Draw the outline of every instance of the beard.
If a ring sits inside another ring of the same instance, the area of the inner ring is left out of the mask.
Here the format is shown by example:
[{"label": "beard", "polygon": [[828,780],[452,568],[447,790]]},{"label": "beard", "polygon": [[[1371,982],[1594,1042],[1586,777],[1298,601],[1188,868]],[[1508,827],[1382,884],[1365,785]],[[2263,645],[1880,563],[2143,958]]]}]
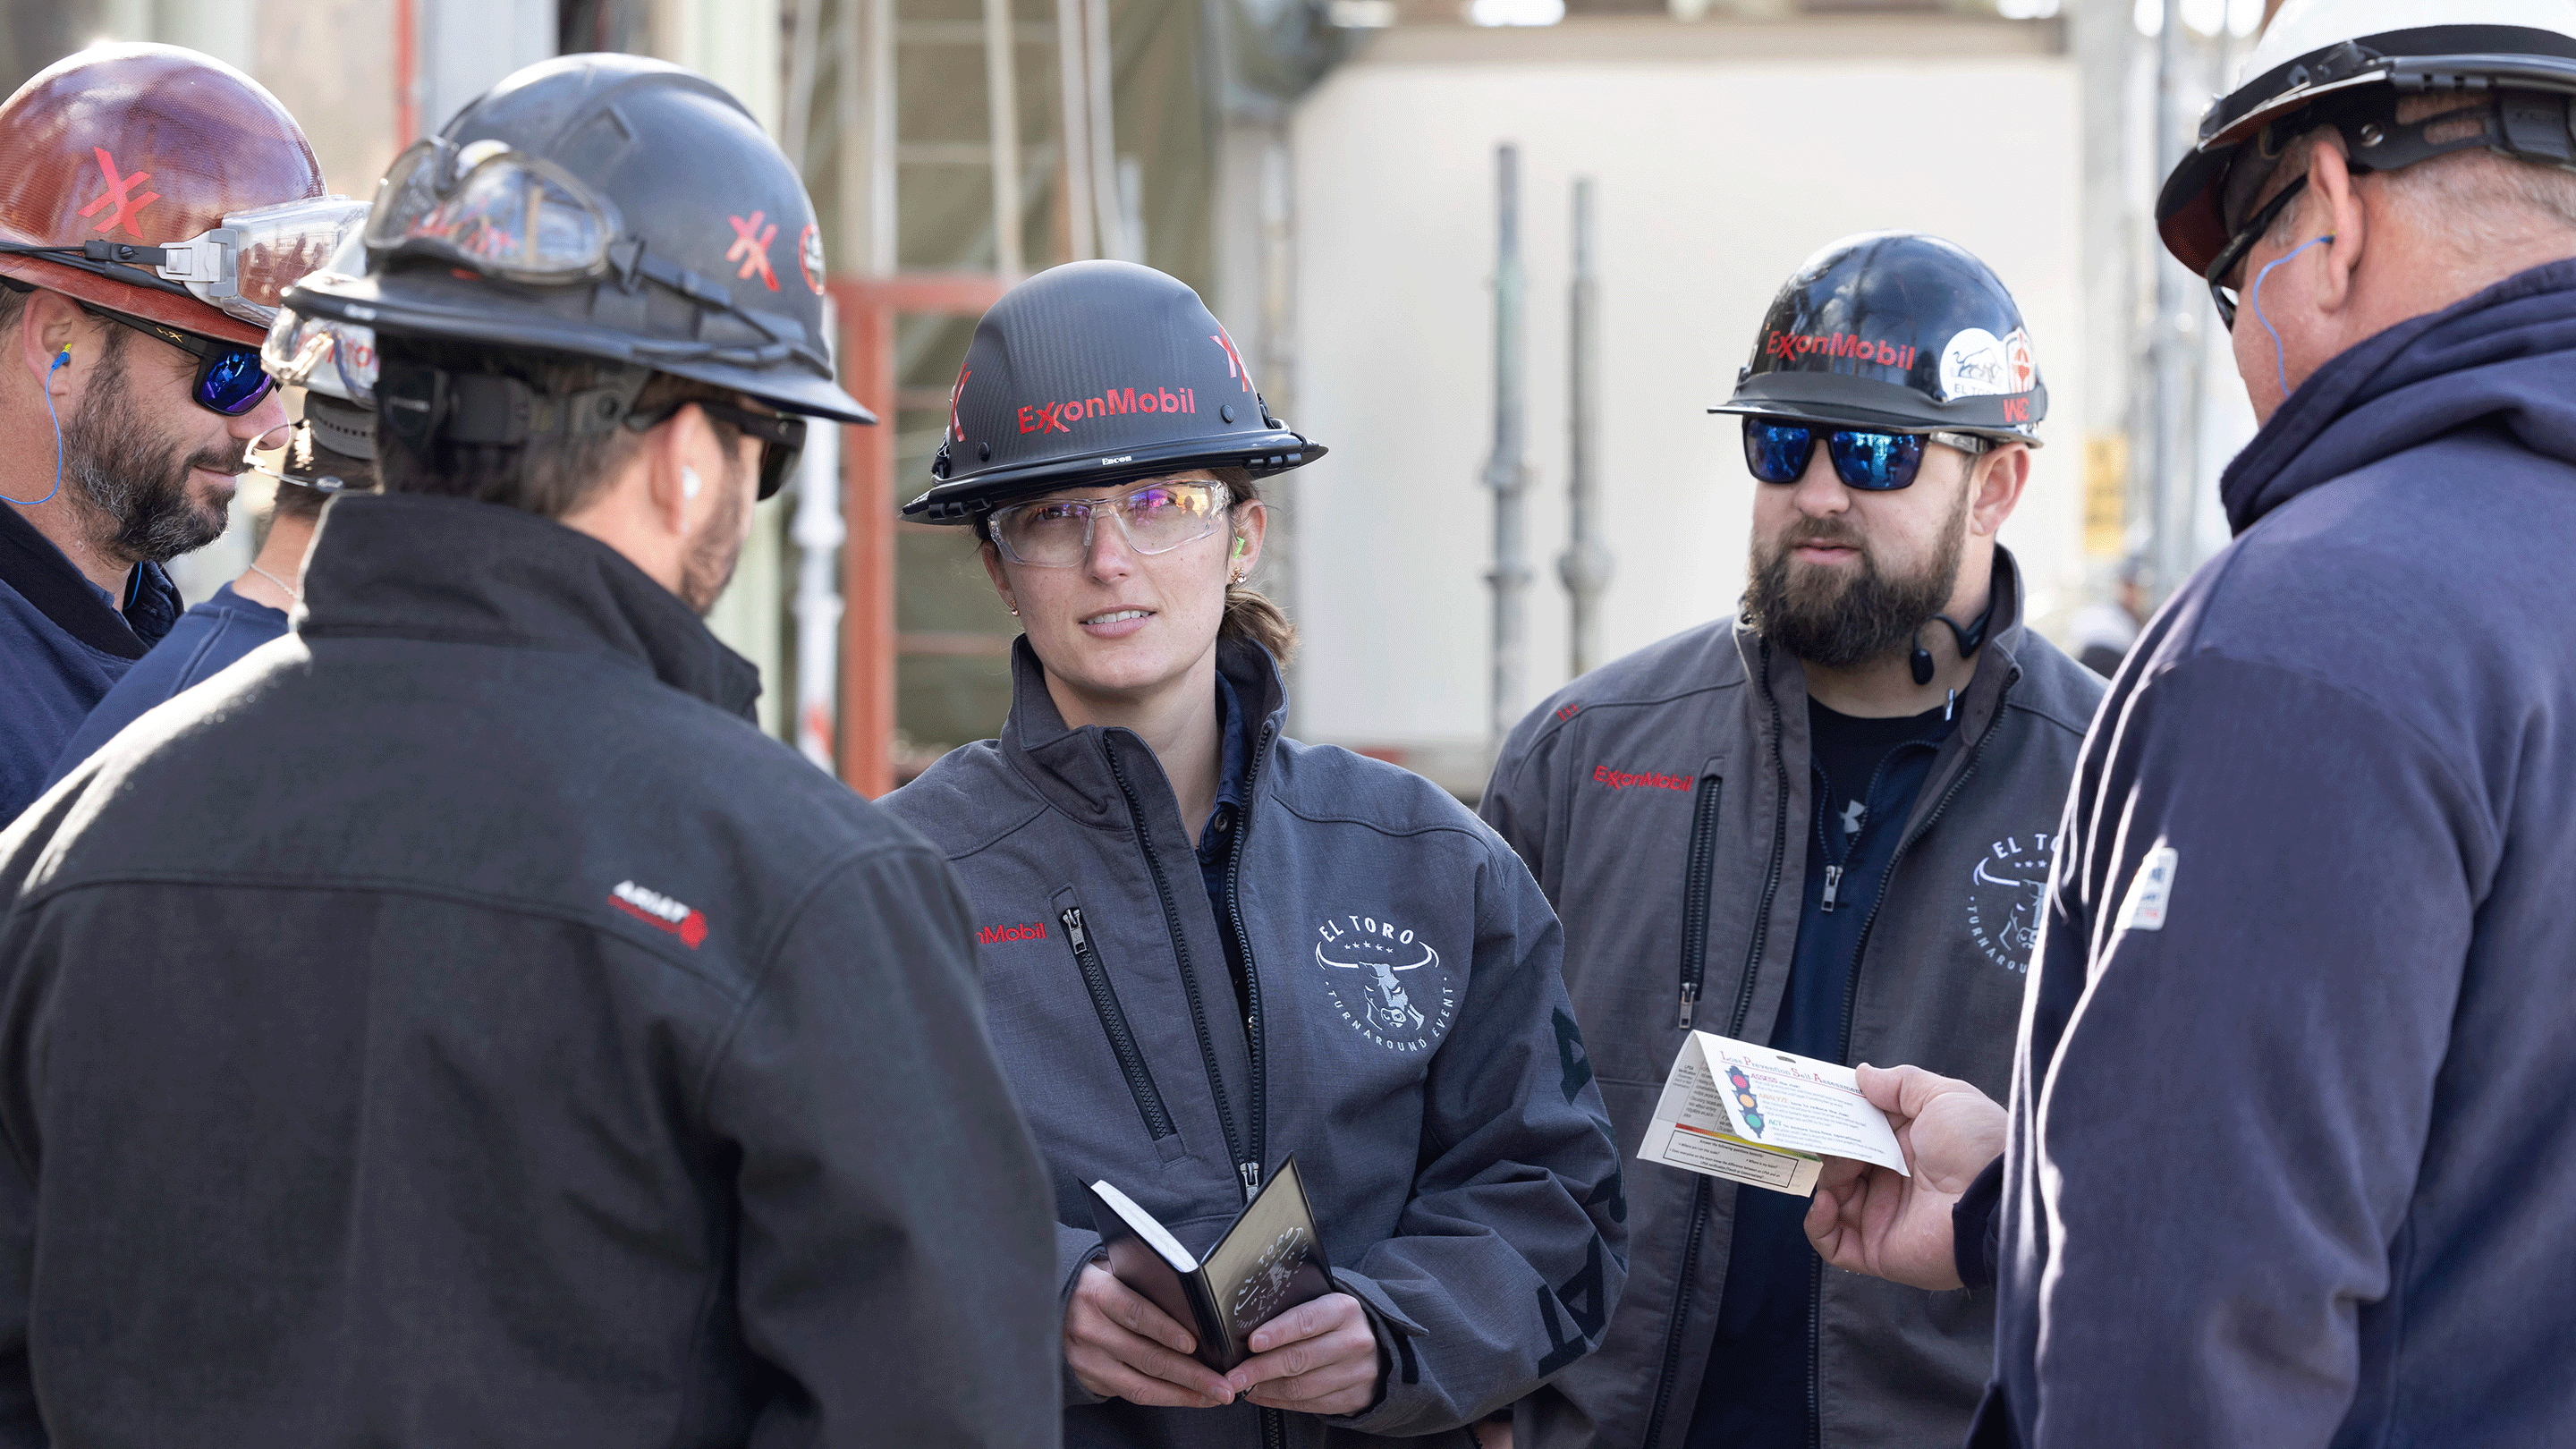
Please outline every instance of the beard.
[{"label": "beard", "polygon": [[739,468],[729,464],[720,493],[720,505],[688,540],[682,563],[679,594],[683,602],[702,618],[709,613],[734,574],[744,542],[743,517],[751,505]]},{"label": "beard", "polygon": [[[1918,570],[1883,574],[1867,545],[1843,518],[1799,518],[1767,546],[1756,541],[1743,613],[1762,638],[1808,663],[1843,669],[1889,655],[1909,646],[1921,627],[1943,609],[1954,590],[1962,554],[1970,489],[1962,485],[1940,531],[1941,541],[1932,558]],[[1831,543],[1856,549],[1856,572],[1846,579],[1835,570],[1795,564],[1791,550],[1805,543]]]},{"label": "beard", "polygon": [[96,543],[105,551],[128,561],[162,563],[212,542],[224,532],[228,519],[223,505],[203,503],[189,496],[190,474],[196,469],[232,476],[247,470],[246,448],[187,451],[187,445],[169,441],[152,427],[150,413],[131,397],[121,338],[110,343],[80,407],[61,429],[64,472],[98,516]]}]

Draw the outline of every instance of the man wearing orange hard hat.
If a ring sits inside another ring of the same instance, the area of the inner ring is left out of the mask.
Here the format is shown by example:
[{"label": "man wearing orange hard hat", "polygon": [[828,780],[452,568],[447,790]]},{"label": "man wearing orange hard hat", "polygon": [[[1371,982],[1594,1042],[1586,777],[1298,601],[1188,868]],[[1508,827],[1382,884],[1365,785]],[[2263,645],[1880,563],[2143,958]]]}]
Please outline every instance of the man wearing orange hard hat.
[{"label": "man wearing orange hard hat", "polygon": [[0,826],[31,802],[67,740],[106,691],[176,621],[182,602],[160,565],[217,537],[252,446],[283,438],[287,420],[258,351],[283,289],[325,260],[366,207],[329,193],[304,132],[273,95],[243,73],[198,52],[162,45],[116,43],[76,53],[42,70],[0,105],[0,149],[13,163],[0,178],[0,430],[17,445],[0,454]]}]

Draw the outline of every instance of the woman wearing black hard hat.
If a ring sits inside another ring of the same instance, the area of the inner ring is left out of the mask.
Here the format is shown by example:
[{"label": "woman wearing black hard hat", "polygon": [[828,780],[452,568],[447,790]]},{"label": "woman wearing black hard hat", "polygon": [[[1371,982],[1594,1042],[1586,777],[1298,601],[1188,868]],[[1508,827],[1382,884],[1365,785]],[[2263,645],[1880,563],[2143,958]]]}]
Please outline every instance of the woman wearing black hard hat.
[{"label": "woman wearing black hard hat", "polygon": [[[1070,1445],[1320,1445],[1455,1429],[1520,1398],[1595,1345],[1625,1274],[1619,1162],[1560,979],[1558,924],[1518,858],[1446,793],[1393,765],[1281,738],[1288,621],[1243,583],[1259,561],[1267,513],[1256,482],[1324,452],[1270,415],[1231,339],[1185,284],[1140,266],[1097,261],[1056,268],[1016,288],[984,317],[960,374],[932,486],[905,513],[973,526],[987,571],[1026,632],[1014,647],[1014,701],[1000,739],[959,748],[884,803],[946,850],[975,903],[989,1024],[1055,1177]],[[1293,1151],[1337,1290],[1270,1321],[1228,1375],[1193,1360],[1191,1332],[1104,1270],[1088,1184],[1108,1180],[1201,1253]]]}]

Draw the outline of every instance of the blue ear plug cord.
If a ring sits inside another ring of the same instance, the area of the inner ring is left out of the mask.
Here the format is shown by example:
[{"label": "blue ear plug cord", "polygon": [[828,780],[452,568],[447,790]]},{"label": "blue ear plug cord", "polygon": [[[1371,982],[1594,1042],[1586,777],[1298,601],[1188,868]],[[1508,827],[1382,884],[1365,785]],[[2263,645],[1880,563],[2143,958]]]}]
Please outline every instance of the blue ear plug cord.
[{"label": "blue ear plug cord", "polygon": [[41,505],[59,493],[63,455],[63,444],[58,415],[53,404],[49,385],[51,374],[68,365],[70,360],[67,348],[58,354],[48,371],[43,389],[49,414],[52,419],[57,442],[57,472],[53,490],[42,498],[32,501],[0,497],[15,506],[30,507]]},{"label": "blue ear plug cord", "polygon": [[2329,233],[2312,238],[2261,269],[2250,291],[2249,300],[2253,311],[2271,335],[2275,344],[2277,373],[2283,399],[2289,397],[2290,389],[2286,379],[2285,353],[2280,335],[2263,311],[2260,301],[2261,285],[2273,270],[2317,244],[2335,240],[2335,234]]}]

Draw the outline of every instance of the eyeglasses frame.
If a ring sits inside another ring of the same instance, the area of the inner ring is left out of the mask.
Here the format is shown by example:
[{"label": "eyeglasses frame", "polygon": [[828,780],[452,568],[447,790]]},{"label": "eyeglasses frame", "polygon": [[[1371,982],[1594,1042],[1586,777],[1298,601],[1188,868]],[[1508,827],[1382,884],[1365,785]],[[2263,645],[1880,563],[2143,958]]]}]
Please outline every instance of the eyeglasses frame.
[{"label": "eyeglasses frame", "polygon": [[[1220,481],[1147,479],[1136,482],[1117,495],[1109,498],[1059,500],[1055,502],[1082,508],[1085,525],[1083,548],[1086,558],[1094,540],[1098,512],[1104,508],[1111,512],[1127,547],[1142,556],[1159,556],[1216,533],[1226,519],[1234,500],[1230,486]],[[1149,487],[1172,488],[1201,488],[1211,490],[1214,501],[1208,515],[1211,525],[1203,531],[1159,549],[1147,549],[1138,544],[1128,524],[1127,505],[1137,492]],[[1012,514],[1050,502],[1042,498],[999,505],[987,513],[984,519],[984,532],[1004,558],[1025,567],[1052,568],[1080,567],[1080,562],[1056,564],[1022,558],[1003,537],[1003,522]]]},{"label": "eyeglasses frame", "polygon": [[[86,302],[77,303],[83,311],[156,338],[196,358],[199,366],[189,394],[193,402],[218,416],[237,417],[245,415],[275,393],[276,379],[267,372],[258,347],[206,338],[145,319],[140,319]],[[230,356],[248,354],[266,383],[236,411],[226,412],[205,400],[206,383],[214,368]]]},{"label": "eyeglasses frame", "polygon": [[[1946,430],[1863,428],[1823,424],[1809,420],[1746,415],[1746,425],[1792,426],[1804,429],[1810,434],[1808,451],[1800,469],[1800,479],[1812,464],[1816,448],[1826,445],[1826,435],[1836,432],[1886,436],[1919,436],[1930,442],[1953,448],[1972,457],[1980,456],[2000,445],[1997,441],[1977,435]],[[1871,488],[1853,484],[1842,477],[1838,466],[1835,470],[1838,483],[1857,492],[1890,493],[1910,488],[1915,480],[1911,476],[1902,484],[1884,488]],[[1796,486],[1799,479],[1772,485],[1755,474],[1755,482],[1782,487]]]}]

